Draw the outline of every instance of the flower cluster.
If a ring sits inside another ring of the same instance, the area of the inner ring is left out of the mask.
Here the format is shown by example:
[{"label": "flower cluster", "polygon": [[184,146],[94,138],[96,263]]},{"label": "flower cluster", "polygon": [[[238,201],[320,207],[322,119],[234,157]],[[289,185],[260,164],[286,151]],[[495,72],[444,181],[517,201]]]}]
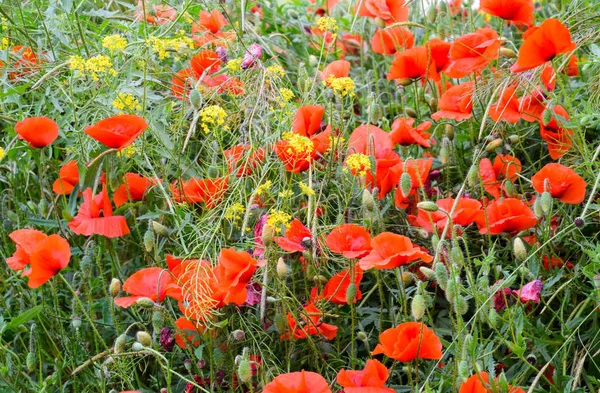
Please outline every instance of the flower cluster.
[{"label": "flower cluster", "polygon": [[82,75],[88,75],[95,81],[100,81],[100,74],[108,74],[112,76],[116,76],[117,72],[113,67],[112,61],[108,56],[102,55],[97,55],[86,59],[80,56],[76,55],[70,58],[68,62],[71,70],[78,71]]}]

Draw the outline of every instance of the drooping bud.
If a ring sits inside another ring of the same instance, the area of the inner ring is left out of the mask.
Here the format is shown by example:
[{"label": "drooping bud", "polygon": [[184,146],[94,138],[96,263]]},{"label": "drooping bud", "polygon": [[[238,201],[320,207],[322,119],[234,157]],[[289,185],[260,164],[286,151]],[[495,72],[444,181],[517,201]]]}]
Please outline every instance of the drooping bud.
[{"label": "drooping bud", "polygon": [[237,370],[237,375],[240,381],[244,383],[247,383],[251,381],[252,377],[252,368],[250,363],[247,359],[243,359],[239,362]]},{"label": "drooping bud", "polygon": [[237,341],[244,341],[245,339],[245,333],[244,331],[240,329],[237,329],[232,332],[231,331],[231,336],[232,340]]},{"label": "drooping bud", "polygon": [[26,365],[28,372],[33,372],[35,369],[35,362],[36,364],[35,354],[33,351],[29,351],[26,357]]},{"label": "drooping bud", "polygon": [[436,20],[438,11],[435,3],[432,3],[428,8],[426,11],[426,17],[428,22],[432,24],[434,24]]},{"label": "drooping bud", "polygon": [[325,285],[328,281],[328,279],[322,275],[316,275],[313,277],[313,281],[318,285]]},{"label": "drooping bud", "polygon": [[165,237],[169,235],[167,227],[156,221],[152,221],[151,224],[152,230],[157,234]]},{"label": "drooping bud", "polygon": [[461,249],[459,245],[455,245],[451,248],[450,257],[451,261],[455,264],[459,266],[462,266],[464,261],[464,257]]},{"label": "drooping bud", "polygon": [[288,267],[285,263],[282,257],[280,257],[277,262],[276,269],[277,274],[280,279],[285,279],[287,276],[289,272],[289,268]]},{"label": "drooping bud", "polygon": [[146,297],[142,297],[142,298],[137,299],[136,304],[142,307],[147,308],[151,308],[155,306],[155,302],[151,299]]},{"label": "drooping bud", "polygon": [[400,190],[402,194],[405,198],[408,197],[412,188],[412,181],[410,176],[407,172],[403,172],[400,178]]},{"label": "drooping bud", "polygon": [[528,255],[525,245],[522,239],[518,237],[516,237],[513,242],[513,246],[514,254],[517,260],[521,262],[525,261],[527,259]]},{"label": "drooping bud", "polygon": [[469,186],[469,187],[473,188],[478,182],[479,176],[479,170],[478,165],[474,164],[472,164],[468,172],[467,177],[467,182]]},{"label": "drooping bud", "polygon": [[403,272],[401,275],[401,279],[404,285],[406,285],[411,284],[415,279],[415,277],[412,273],[408,272]]},{"label": "drooping bud", "polygon": [[109,285],[109,293],[113,298],[117,296],[120,293],[121,289],[121,281],[117,278],[112,278],[112,279]]},{"label": "drooping bud", "polygon": [[380,17],[376,17],[375,19],[375,23],[378,28],[383,29],[386,27],[386,22]]},{"label": "drooping bud", "polygon": [[420,202],[417,204],[417,208],[421,209],[428,212],[435,212],[439,210],[439,208],[436,203],[435,203],[431,201],[422,201],[424,202]]},{"label": "drooping bud", "polygon": [[459,315],[463,315],[467,313],[468,309],[468,304],[465,298],[465,297],[459,295],[456,299],[456,305],[455,303],[456,310]]},{"label": "drooping bud", "polygon": [[373,211],[375,206],[375,202],[373,197],[371,193],[368,189],[364,189],[362,193],[362,204],[365,209],[370,212],[372,212]]},{"label": "drooping bud", "polygon": [[144,331],[138,331],[136,334],[136,340],[141,344],[146,347],[150,347],[152,344],[152,340],[151,335]]},{"label": "drooping bud", "polygon": [[516,52],[509,48],[503,47],[501,47],[499,52],[501,56],[509,58],[516,58],[517,55]]},{"label": "drooping bud", "polygon": [[419,268],[420,272],[429,280],[434,279],[435,277],[435,271],[427,267],[423,266]]},{"label": "drooping bud", "polygon": [[368,338],[368,337],[364,331],[359,331],[357,334],[357,338],[364,342],[367,342]]},{"label": "drooping bud", "polygon": [[356,284],[353,282],[348,285],[348,287],[346,291],[346,302],[349,304],[354,304],[356,298],[357,292],[357,288]]},{"label": "drooping bud", "polygon": [[135,352],[143,351],[144,347],[141,343],[136,341],[132,345],[132,350]]},{"label": "drooping bud", "polygon": [[189,98],[190,102],[192,106],[195,110],[200,110],[202,107],[203,101],[202,96],[199,90],[194,88],[190,91]]},{"label": "drooping bud", "polygon": [[449,279],[446,285],[445,294],[446,300],[450,303],[456,306],[456,298],[458,286],[455,280],[453,279]]},{"label": "drooping bud", "polygon": [[448,150],[447,147],[443,146],[440,149],[439,154],[439,158],[442,165],[447,165],[448,161],[449,161],[450,155]]},{"label": "drooping bud", "polygon": [[436,281],[442,290],[447,290],[448,280],[448,273],[446,268],[443,263],[439,262],[434,266],[435,271]]},{"label": "drooping bud", "polygon": [[415,120],[418,116],[417,112],[411,108],[406,107],[404,110],[406,114],[407,115],[412,118],[415,118]]},{"label": "drooping bud", "polygon": [[425,301],[424,297],[420,294],[418,294],[413,297],[411,305],[411,312],[413,317],[415,321],[418,321],[422,319],[425,311]]},{"label": "drooping bud", "polygon": [[155,244],[154,233],[149,229],[144,233],[143,240],[143,241],[146,252],[150,253],[153,249]]},{"label": "drooping bud", "polygon": [[435,98],[433,97],[429,99],[428,104],[432,112],[436,112],[438,108],[438,100]]},{"label": "drooping bud", "polygon": [[[413,80],[409,78],[401,78],[396,80],[397,85],[399,85],[405,87],[411,85],[413,82]],[[407,110],[406,114],[410,116]],[[411,110],[412,112],[412,109]]]},{"label": "drooping bud", "polygon": [[488,152],[493,152],[503,144],[503,140],[501,138],[497,138],[488,143],[488,144],[485,149]]},{"label": "drooping bud", "polygon": [[121,353],[125,350],[125,346],[128,341],[129,341],[129,337],[125,334],[120,334],[115,341],[114,346],[114,353],[117,354]]},{"label": "drooping bud", "polygon": [[433,233],[431,239],[432,246],[433,250],[437,250],[439,243],[440,240],[437,234]]},{"label": "drooping bud", "polygon": [[446,137],[450,139],[450,140],[454,140],[455,134],[455,129],[453,125],[451,124],[446,124],[445,129],[445,133]]}]

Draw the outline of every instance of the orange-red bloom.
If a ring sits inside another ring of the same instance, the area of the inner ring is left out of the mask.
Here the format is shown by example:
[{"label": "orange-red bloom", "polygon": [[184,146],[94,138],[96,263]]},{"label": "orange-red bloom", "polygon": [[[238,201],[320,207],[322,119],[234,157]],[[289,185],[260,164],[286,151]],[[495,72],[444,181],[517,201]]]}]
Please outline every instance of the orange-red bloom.
[{"label": "orange-red bloom", "polygon": [[[479,373],[471,376],[466,381],[462,383],[458,393],[492,393],[497,391],[497,382],[495,383],[496,389],[492,389],[488,373],[484,372]],[[508,393],[524,393],[523,389],[509,385],[509,389]]]},{"label": "orange-red bloom", "polygon": [[147,121],[137,115],[123,114],[101,120],[92,126],[85,127],[85,133],[104,145],[110,148],[120,150],[132,144],[148,127]]},{"label": "orange-red bloom", "polygon": [[302,252],[306,250],[311,241],[311,235],[310,230],[303,225],[298,219],[294,219],[286,230],[285,237],[275,237],[273,240],[284,250],[290,252]]},{"label": "orange-red bloom", "polygon": [[156,184],[156,180],[143,177],[135,173],[126,173],[123,179],[123,183],[116,189],[113,195],[113,199],[117,208],[130,201],[142,201],[146,192],[150,188]]},{"label": "orange-red bloom", "polygon": [[132,295],[116,298],[114,301],[117,306],[127,308],[134,304],[141,298],[148,298],[155,302],[160,302],[166,297],[169,286],[172,285],[172,278],[168,272],[159,267],[142,268],[130,276],[124,283],[122,289]]},{"label": "orange-red bloom", "polygon": [[382,363],[375,359],[370,359],[366,361],[364,369],[359,371],[342,369],[338,372],[337,379],[337,383],[343,387],[345,393],[358,393],[362,392],[367,393],[394,393],[395,390],[384,387],[389,375],[388,369]]},{"label": "orange-red bloom", "polygon": [[389,71],[387,75],[387,80],[406,79],[414,79],[427,78],[436,76],[435,62],[431,61],[426,47],[422,46],[418,46],[396,54]]},{"label": "orange-red bloom", "polygon": [[221,64],[221,60],[217,53],[211,50],[203,50],[190,59],[190,65],[197,79],[199,78],[204,74],[211,74],[219,71]]},{"label": "orange-red bloom", "polygon": [[245,302],[247,295],[247,286],[257,268],[264,265],[265,261],[258,261],[250,256],[246,251],[237,251],[231,248],[221,250],[218,259],[218,263],[214,270],[214,274],[216,278],[216,288],[224,304],[228,304],[232,303],[240,305]]},{"label": "orange-red bloom", "polygon": [[302,339],[312,335],[321,335],[330,341],[336,337],[338,328],[335,326],[321,322],[322,314],[320,310],[316,308],[313,304],[309,304],[299,313],[300,321],[296,320],[291,312],[287,313],[288,331],[281,335],[280,339]]},{"label": "orange-red bloom", "polygon": [[187,182],[175,182],[171,184],[171,190],[173,194],[173,198],[178,202],[183,202],[192,204],[204,202],[207,209],[211,209],[219,205],[226,192],[228,187],[229,177],[221,177],[223,178],[207,179],[190,178]]},{"label": "orange-red bloom", "polygon": [[379,18],[385,21],[387,25],[398,22],[404,22],[408,21],[409,11],[409,7],[405,5],[405,0],[363,0],[356,3],[355,8],[355,13],[360,16],[364,16],[374,18]]},{"label": "orange-red bloom", "polygon": [[331,77],[336,78],[348,77],[350,70],[350,62],[345,60],[335,60],[326,66],[320,74],[321,80],[328,84],[328,81]]},{"label": "orange-red bloom", "polygon": [[421,260],[428,263],[432,261],[433,257],[427,252],[418,246],[414,245],[408,237],[388,232],[384,232],[371,239],[371,245],[373,249],[368,255],[360,259],[360,267],[365,270],[373,268],[382,269],[390,269],[416,261]]},{"label": "orange-red bloom", "polygon": [[504,120],[511,123],[517,123],[521,118],[521,114],[519,101],[516,92],[515,86],[510,86],[503,90],[498,102],[490,106],[489,115],[491,119],[497,122]]},{"label": "orange-red bloom", "polygon": [[378,194],[380,200],[382,199],[397,186],[400,174],[395,170],[402,162],[399,155],[394,150],[385,150],[381,151],[378,151],[375,157],[376,166],[375,171],[375,177],[371,171],[366,172],[366,186],[372,191],[375,186],[380,190]]},{"label": "orange-red bloom", "polygon": [[[553,198],[556,198],[565,203],[572,204],[579,204],[584,200],[586,192],[586,181],[578,175],[573,169],[557,163],[550,163],[546,165],[531,178],[534,189],[539,193],[546,191],[550,192]],[[546,182],[548,187],[545,187]]]},{"label": "orange-red bloom", "polygon": [[452,45],[451,43],[440,40],[440,39],[435,38],[428,41],[424,45],[428,52],[428,55],[434,63],[436,71],[436,74],[438,74],[445,69],[448,64],[450,60],[449,56],[449,52]]},{"label": "orange-red bloom", "polygon": [[348,141],[348,150],[349,154],[358,153],[375,156],[379,153],[383,153],[388,150],[392,150],[394,146],[390,134],[379,128],[373,125],[368,124],[364,124],[354,129]]},{"label": "orange-red bloom", "polygon": [[413,129],[413,125],[415,120],[411,118],[399,117],[393,122],[390,135],[394,143],[404,146],[408,146],[416,144],[428,149],[431,145],[430,134],[426,132],[431,126],[431,122],[427,121],[422,123]]},{"label": "orange-red bloom", "polygon": [[310,136],[321,130],[325,106],[309,105],[298,108],[292,122],[292,131],[303,136]]},{"label": "orange-red bloom", "polygon": [[536,225],[537,221],[535,215],[529,206],[524,202],[515,198],[507,198],[493,201],[485,208],[485,215],[486,219],[479,224],[480,233],[484,234],[488,233],[488,224],[490,234],[513,233],[528,229]]},{"label": "orange-red bloom", "polygon": [[480,10],[488,14],[498,17],[515,24],[522,24],[526,26],[530,26],[533,25],[534,19],[534,5],[532,0],[481,0],[480,5]]},{"label": "orange-red bloom", "polygon": [[181,70],[174,74],[171,81],[171,92],[173,96],[181,100],[186,99],[193,88],[194,82],[196,78],[192,69],[188,67]]},{"label": "orange-red bloom", "polygon": [[441,98],[438,104],[439,111],[431,115],[431,118],[437,121],[442,118],[460,121],[468,119],[472,116],[472,97],[474,90],[474,82],[466,82],[452,87],[442,94]]},{"label": "orange-red bloom", "polygon": [[214,34],[220,31],[224,26],[229,25],[226,19],[218,9],[214,9],[210,12],[201,9],[199,16],[199,25],[203,28],[209,31]]},{"label": "orange-red bloom", "polygon": [[554,59],[557,55],[567,53],[572,51],[576,48],[576,44],[571,41],[571,36],[567,27],[562,24],[559,20],[552,18],[548,18],[538,27],[531,27],[524,35],[524,41],[520,48],[518,58],[516,62],[510,69],[514,73],[528,70],[539,66]]},{"label": "orange-red bloom", "polygon": [[71,255],[69,243],[65,239],[58,235],[54,234],[48,236],[39,231],[31,229],[20,229],[12,232],[9,236],[12,241],[16,244],[16,251],[12,256],[6,259],[7,265],[14,271],[24,270],[22,275],[29,277],[28,286],[31,288],[36,288],[48,281],[61,270],[67,266]]},{"label": "orange-red bloom", "polygon": [[[572,138],[573,132],[572,130],[563,128],[560,120],[553,116],[548,124],[544,124],[544,122],[540,120],[540,135],[547,143],[550,156],[553,160],[557,160],[566,154],[570,149],[572,145]],[[565,109],[561,106],[557,105],[554,109],[555,114],[569,121],[569,116]]]},{"label": "orange-red bloom", "polygon": [[412,48],[414,44],[414,37],[412,33],[405,28],[398,26],[379,30],[375,32],[371,40],[371,44],[372,50],[376,53],[384,55],[393,55],[400,50]]},{"label": "orange-red bloom", "polygon": [[17,123],[14,128],[16,133],[18,134],[18,138],[26,141],[32,148],[42,148],[48,146],[57,139],[59,130],[57,123],[48,117],[35,117],[33,118],[27,118]]},{"label": "orange-red bloom", "polygon": [[78,166],[76,161],[73,160],[68,162],[62,166],[59,172],[59,177],[53,184],[53,190],[56,194],[63,195],[68,195],[72,192],[75,187],[79,182],[79,175]]},{"label": "orange-red bloom", "polygon": [[480,161],[479,170],[483,186],[486,191],[496,198],[500,198],[504,189],[503,180],[507,179],[513,182],[517,179],[517,174],[521,173],[522,167],[521,163],[518,158],[508,155],[498,154],[494,160],[493,166],[489,159],[485,158]]},{"label": "orange-red bloom", "polygon": [[326,243],[330,250],[335,253],[341,254],[345,257],[351,259],[356,258],[360,258],[367,255],[372,250],[371,243],[371,238],[369,233],[364,227],[354,224],[343,224],[333,229],[326,238]]},{"label": "orange-red bloom", "polygon": [[357,265],[354,270],[354,275],[349,268],[342,271],[333,276],[326,284],[323,290],[323,298],[328,301],[338,304],[347,304],[347,299],[346,294],[351,281],[356,285],[356,294],[354,300],[355,303],[362,298],[362,293],[360,290],[360,283],[363,277],[363,270]]},{"label": "orange-red bloom", "polygon": [[492,28],[482,28],[473,33],[467,34],[456,39],[452,45],[449,53],[450,61],[444,72],[450,77],[455,78],[461,78],[473,73],[481,70],[491,63],[490,62],[498,58],[501,42],[497,33]]},{"label": "orange-red bloom", "polygon": [[232,173],[236,173],[236,177],[243,177],[251,175],[253,172],[264,159],[265,151],[263,148],[258,148],[252,151],[250,145],[238,145],[224,151],[224,154],[227,160],[229,172]]},{"label": "orange-red bloom", "polygon": [[439,360],[442,356],[442,345],[440,340],[431,329],[421,323],[413,322],[400,323],[397,327],[385,330],[379,337],[380,343],[375,348],[372,354],[384,354],[388,357],[403,362],[408,362],[417,359],[422,359]]},{"label": "orange-red bloom", "polygon": [[279,375],[263,387],[262,393],[331,393],[331,391],[326,380],[318,374],[313,372],[308,372],[303,370],[300,372],[296,372]]},{"label": "orange-red bloom", "polygon": [[[477,200],[469,198],[461,197],[458,202],[452,216],[452,224],[458,225],[465,228],[473,223],[481,223],[483,216],[482,204]],[[430,233],[434,233],[448,225],[448,219],[447,214],[441,211],[432,212],[428,212],[419,208],[417,215],[408,215],[407,218],[410,224],[416,226],[426,229]],[[447,198],[436,201],[436,205],[441,209],[449,213],[452,209],[455,202],[455,198]]]},{"label": "orange-red bloom", "polygon": [[113,216],[113,212],[112,205],[104,185],[100,194],[93,196],[91,187],[87,189],[83,192],[84,200],[80,207],[77,215],[67,224],[74,233],[86,236],[99,235],[111,238],[123,236],[130,233],[125,217],[121,216]]},{"label": "orange-red bloom", "polygon": [[[152,14],[149,6],[144,0],[138,0],[138,9],[135,13],[135,19],[138,20],[145,18],[146,22],[151,23],[164,24],[171,21],[175,20],[176,16],[176,9],[169,5],[161,5],[161,4],[152,6]],[[144,8],[146,12],[144,15]]]}]

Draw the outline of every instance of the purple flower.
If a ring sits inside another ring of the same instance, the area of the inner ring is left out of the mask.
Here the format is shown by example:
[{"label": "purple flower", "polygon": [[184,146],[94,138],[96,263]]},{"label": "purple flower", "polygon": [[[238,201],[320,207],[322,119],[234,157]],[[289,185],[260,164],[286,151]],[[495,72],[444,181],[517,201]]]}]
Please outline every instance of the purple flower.
[{"label": "purple flower", "polygon": [[257,282],[255,281],[251,281],[247,286],[246,288],[247,292],[246,305],[252,306],[260,303],[261,299],[261,293],[262,289],[261,285]]},{"label": "purple flower", "polygon": [[226,48],[222,46],[218,46],[216,49],[216,53],[219,57],[220,59],[223,63],[227,63],[228,61],[228,54]]},{"label": "purple flower", "polygon": [[173,333],[171,329],[166,327],[161,329],[160,335],[160,339],[159,340],[161,345],[165,351],[170,352],[174,349],[175,341]]},{"label": "purple flower", "polygon": [[266,215],[262,215],[256,224],[254,230],[254,238],[255,248],[253,253],[253,257],[259,259],[263,259],[264,253],[264,245],[261,240],[262,236],[263,228],[267,221],[269,216],[265,214]]},{"label": "purple flower", "polygon": [[259,44],[255,43],[248,48],[248,50],[244,56],[240,67],[243,69],[247,69],[253,66],[256,60],[259,60],[262,55],[262,48]]},{"label": "purple flower", "polygon": [[543,287],[543,284],[541,280],[535,280],[525,285],[519,290],[512,290],[513,294],[518,297],[521,302],[524,303],[531,301],[536,303],[540,303],[540,297],[541,291]]}]

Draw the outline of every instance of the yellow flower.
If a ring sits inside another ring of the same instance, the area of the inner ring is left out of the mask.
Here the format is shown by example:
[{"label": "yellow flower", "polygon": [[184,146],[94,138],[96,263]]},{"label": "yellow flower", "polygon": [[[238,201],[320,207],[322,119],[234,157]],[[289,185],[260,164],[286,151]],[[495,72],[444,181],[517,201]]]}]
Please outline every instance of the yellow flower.
[{"label": "yellow flower", "polygon": [[284,226],[288,228],[290,223],[292,219],[291,215],[288,214],[282,211],[274,210],[269,212],[269,216],[266,223],[268,225],[274,229],[276,233],[281,233],[281,227]]},{"label": "yellow flower", "polygon": [[293,196],[293,192],[290,190],[287,190],[279,192],[278,196],[281,198],[288,198],[292,196]]},{"label": "yellow flower", "polygon": [[237,221],[241,220],[246,209],[244,207],[241,203],[237,202],[236,202],[226,210],[225,214],[225,218],[231,221]]},{"label": "yellow flower", "polygon": [[113,34],[115,35],[111,35],[104,37],[102,44],[103,47],[113,51],[120,51],[124,50],[127,44],[127,42],[126,38],[125,38],[119,34]]},{"label": "yellow flower", "polygon": [[266,68],[267,73],[271,76],[275,76],[284,77],[285,75],[285,71],[282,66],[278,64],[274,64]]},{"label": "yellow flower", "polygon": [[296,134],[291,132],[283,133],[283,140],[288,141],[288,148],[287,152],[291,154],[298,153],[311,153],[314,149],[314,143],[307,137]]},{"label": "yellow flower", "polygon": [[113,108],[123,111],[129,111],[131,112],[135,110],[142,110],[138,100],[132,95],[127,93],[119,92],[116,99],[112,101]]},{"label": "yellow flower", "polygon": [[169,51],[180,53],[186,49],[194,49],[194,43],[192,39],[188,37],[182,35],[179,37],[161,39],[153,36],[146,40],[146,44],[155,52],[158,53],[159,59],[163,60],[164,59],[169,57]]},{"label": "yellow flower", "polygon": [[226,64],[227,69],[228,69],[232,72],[240,71],[241,69],[242,58],[236,58],[234,59],[230,59]]},{"label": "yellow flower", "polygon": [[[4,50],[8,49],[11,45],[11,44],[10,40],[6,37],[3,37],[1,40],[0,45],[0,50]],[[4,30],[4,26],[3,24],[3,28]]]},{"label": "yellow flower", "polygon": [[368,155],[359,153],[355,153],[348,156],[346,160],[346,165],[348,169],[350,169],[351,173],[355,175],[360,177],[365,176],[367,172],[371,170],[371,161]]},{"label": "yellow flower", "polygon": [[300,188],[302,193],[306,195],[311,196],[315,195],[315,191],[308,185],[302,182],[300,182],[299,185]]},{"label": "yellow flower", "polygon": [[343,96],[349,95],[354,96],[355,85],[353,80],[349,77],[345,77],[337,78],[332,75],[328,78],[326,84],[328,85],[333,89],[335,94],[340,94]]},{"label": "yellow flower", "polygon": [[272,182],[270,180],[258,186],[255,192],[256,195],[259,196],[268,193],[272,186]]},{"label": "yellow flower", "polygon": [[87,59],[77,55],[70,57],[68,61],[70,69],[73,70],[79,71],[83,74],[88,75],[95,81],[99,81],[99,74],[107,73],[114,76],[118,73],[114,70],[112,62],[108,56],[101,55],[97,55]]},{"label": "yellow flower", "polygon": [[0,162],[6,155],[6,153],[4,148],[0,147]]},{"label": "yellow flower", "polygon": [[130,158],[134,156],[138,151],[138,150],[134,145],[130,145],[117,152],[117,156],[126,158]]},{"label": "yellow flower", "polygon": [[283,107],[284,107],[286,102],[289,102],[293,97],[294,99],[294,94],[290,89],[284,88],[282,88],[279,90],[282,100],[283,98],[283,102],[280,102],[280,106]]},{"label": "yellow flower", "polygon": [[203,108],[200,113],[201,126],[204,132],[207,133],[209,132],[211,128],[224,124],[227,114],[221,106],[213,105]]},{"label": "yellow flower", "polygon": [[317,22],[317,26],[316,26],[319,31],[324,33],[325,32],[329,31],[334,33],[338,31],[338,28],[336,20],[330,17],[322,16]]}]

